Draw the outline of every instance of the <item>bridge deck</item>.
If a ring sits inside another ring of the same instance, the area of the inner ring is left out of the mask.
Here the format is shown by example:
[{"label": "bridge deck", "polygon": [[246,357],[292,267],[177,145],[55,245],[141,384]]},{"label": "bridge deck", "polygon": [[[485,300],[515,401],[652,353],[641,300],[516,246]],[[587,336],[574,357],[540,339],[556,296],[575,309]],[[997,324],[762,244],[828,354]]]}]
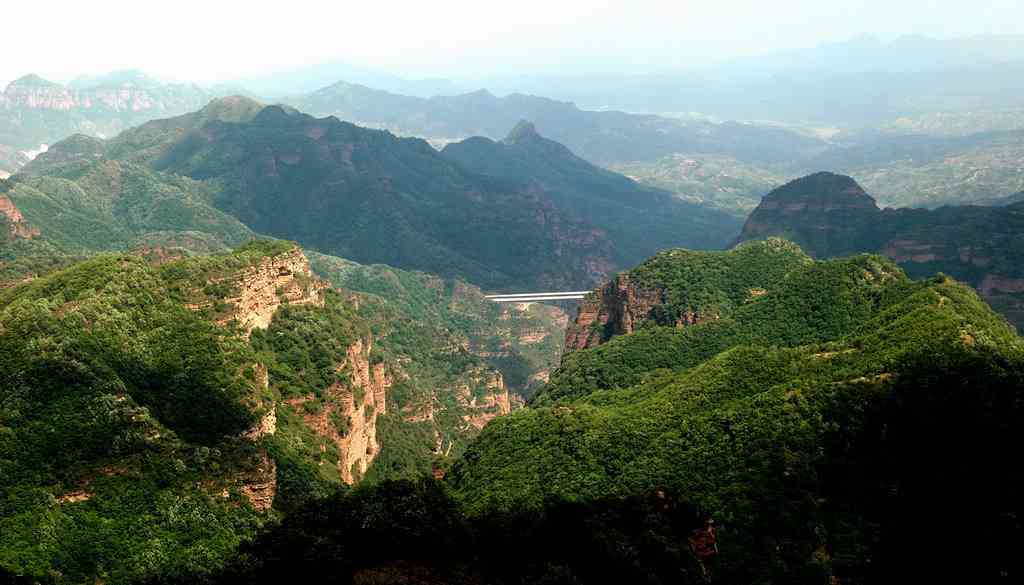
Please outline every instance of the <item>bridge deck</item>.
[{"label": "bridge deck", "polygon": [[530,293],[514,293],[485,295],[486,299],[496,302],[528,302],[558,300],[577,300],[582,299],[592,291],[571,291],[567,292],[552,292]]}]

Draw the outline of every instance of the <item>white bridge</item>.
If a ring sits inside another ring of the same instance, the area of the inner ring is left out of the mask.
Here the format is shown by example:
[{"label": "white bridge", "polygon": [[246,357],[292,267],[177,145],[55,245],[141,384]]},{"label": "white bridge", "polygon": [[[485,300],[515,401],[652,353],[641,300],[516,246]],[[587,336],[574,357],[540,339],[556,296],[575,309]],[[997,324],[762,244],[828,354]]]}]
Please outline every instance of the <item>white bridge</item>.
[{"label": "white bridge", "polygon": [[488,295],[484,296],[489,300],[496,302],[514,302],[523,303],[527,302],[548,301],[578,300],[583,298],[592,291],[572,291],[570,292],[554,292],[532,293],[496,294]]}]

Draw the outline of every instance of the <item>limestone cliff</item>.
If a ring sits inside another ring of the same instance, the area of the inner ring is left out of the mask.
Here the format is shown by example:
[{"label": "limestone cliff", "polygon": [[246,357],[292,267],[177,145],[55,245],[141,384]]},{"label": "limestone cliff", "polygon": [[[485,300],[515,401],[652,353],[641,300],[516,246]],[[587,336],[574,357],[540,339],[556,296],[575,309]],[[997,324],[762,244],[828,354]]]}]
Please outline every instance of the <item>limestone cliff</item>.
[{"label": "limestone cliff", "polygon": [[304,424],[315,432],[321,439],[320,452],[326,452],[330,442],[338,451],[338,474],[346,483],[353,484],[360,480],[380,450],[377,434],[377,418],[387,412],[387,390],[391,385],[391,377],[383,363],[371,363],[372,339],[359,339],[348,348],[345,361],[338,365],[337,371],[343,375],[343,380],[335,383],[326,390],[318,408],[313,410],[297,408],[318,399],[313,395],[287,400],[286,403],[301,412]]},{"label": "limestone cliff", "polygon": [[[36,75],[27,75],[10,83],[0,95],[0,110],[23,111],[100,111],[124,113],[152,112],[153,116],[185,112],[203,105],[210,97],[198,87],[183,85],[165,85],[141,75],[82,87],[71,87],[48,81]],[[90,125],[84,124],[83,130]]]},{"label": "limestone cliff", "polygon": [[[664,290],[644,288],[635,284],[629,273],[621,273],[613,280],[590,294],[580,305],[575,321],[569,324],[566,334],[565,352],[597,346],[615,336],[631,333],[652,317],[652,310],[665,302]],[[694,307],[683,310],[673,322],[677,328],[717,319],[717,313],[711,308]]]},{"label": "limestone cliff", "polygon": [[460,404],[467,412],[463,416],[463,420],[477,429],[481,429],[493,419],[511,413],[511,403],[509,391],[505,386],[502,375],[498,372],[489,368],[482,367],[469,372],[468,380],[456,390],[456,396]]},{"label": "limestone cliff", "polygon": [[575,322],[570,325],[567,331],[565,347],[566,352],[598,345],[614,335],[631,333],[641,323],[646,320],[653,306],[662,302],[662,291],[639,289],[632,284],[627,273],[617,275],[613,280],[589,295],[581,304]]},{"label": "limestone cliff", "polygon": [[247,336],[256,328],[265,329],[282,304],[312,304],[323,307],[326,284],[313,275],[306,257],[301,249],[295,248],[289,252],[264,259],[259,263],[244,270],[239,274],[228,277],[237,287],[238,294],[225,300],[232,308],[231,313],[220,321],[236,320]]}]

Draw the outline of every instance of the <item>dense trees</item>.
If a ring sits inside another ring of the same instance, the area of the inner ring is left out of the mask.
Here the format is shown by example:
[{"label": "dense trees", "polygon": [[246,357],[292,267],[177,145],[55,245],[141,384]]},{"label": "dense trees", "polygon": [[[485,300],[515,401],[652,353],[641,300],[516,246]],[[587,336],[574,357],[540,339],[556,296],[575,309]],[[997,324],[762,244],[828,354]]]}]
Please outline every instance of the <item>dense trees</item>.
[{"label": "dense trees", "polygon": [[[715,322],[677,330],[653,325],[599,347],[575,352],[532,408],[498,420],[487,428],[448,475],[457,496],[470,515],[484,517],[498,510],[542,510],[550,497],[584,503],[608,497],[628,498],[666,485],[723,524],[719,573],[731,582],[818,582],[833,575],[845,582],[867,582],[901,576],[964,572],[984,581],[1019,572],[1018,562],[999,545],[983,552],[983,567],[966,558],[951,560],[940,569],[926,561],[945,535],[977,532],[1016,542],[1023,536],[1005,514],[1020,509],[1020,466],[1009,462],[1004,450],[1021,440],[1020,413],[1024,383],[1024,346],[1013,330],[968,288],[943,277],[913,284],[889,263],[870,257],[800,265],[766,293],[732,310],[730,322]],[[973,513],[954,511],[936,516],[936,509],[968,507]]]}]

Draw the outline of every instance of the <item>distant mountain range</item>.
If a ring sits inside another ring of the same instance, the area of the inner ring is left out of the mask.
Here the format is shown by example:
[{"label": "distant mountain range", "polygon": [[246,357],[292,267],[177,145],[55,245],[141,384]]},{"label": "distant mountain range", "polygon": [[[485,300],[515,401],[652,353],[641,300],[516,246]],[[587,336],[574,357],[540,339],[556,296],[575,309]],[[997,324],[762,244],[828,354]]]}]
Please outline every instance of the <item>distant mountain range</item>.
[{"label": "distant mountain range", "polygon": [[[74,133],[110,138],[122,129],[202,108],[212,97],[242,91],[246,95],[283,95],[281,99],[301,111],[427,139],[436,147],[478,135],[499,141],[522,119],[532,120],[540,133],[567,146],[584,160],[603,165],[659,188],[669,189],[681,198],[743,216],[757,204],[760,194],[792,178],[823,169],[854,175],[886,205],[935,207],[944,204],[983,203],[1024,189],[1024,177],[1019,172],[1021,154],[1024,153],[1024,113],[1010,104],[977,104],[965,110],[966,100],[1009,87],[997,78],[979,81],[969,91],[951,90],[952,106],[938,100],[873,121],[879,129],[836,132],[807,126],[713,121],[704,115],[638,115],[622,111],[588,111],[572,103],[515,92],[501,98],[486,90],[458,94],[460,87],[446,81],[407,82],[397,77],[333,62],[280,74],[295,82],[271,91],[276,73],[262,80],[254,79],[247,90],[236,82],[204,88],[188,84],[164,84],[136,70],[79,78],[64,86],[29,75],[14,82],[0,95],[0,173],[12,174],[46,146]],[[804,76],[792,88],[807,83],[822,85],[815,91],[791,91],[790,82],[759,77],[748,82],[765,88],[746,87],[734,97],[746,106],[761,105],[784,88],[784,105],[810,112],[823,103],[832,111],[862,91],[875,92],[879,100],[912,95],[925,84],[887,85],[887,82],[870,81],[854,91],[831,83],[835,76],[933,76],[945,83],[991,73],[997,69],[1016,66],[993,57],[986,74],[977,65],[959,72],[923,70],[907,74],[870,70],[866,73],[788,71],[789,76]],[[701,104],[722,80],[695,80],[691,100],[683,109],[708,111]],[[685,95],[688,81],[665,79],[662,94]],[[645,77],[618,80],[615,87],[623,91],[644,86]],[[859,113],[881,111],[867,103],[847,104]],[[336,80],[339,74],[392,91]],[[867,40],[863,41],[885,55],[892,48]],[[557,83],[536,89],[558,95]],[[736,111],[724,118],[751,117]],[[856,127],[859,121],[833,122]]]},{"label": "distant mountain range", "polygon": [[730,156],[688,152],[677,153],[649,161],[624,162],[608,165],[613,169],[648,184],[669,190],[684,198],[745,215],[756,206],[762,194],[792,179],[824,169],[853,176],[885,206],[935,208],[943,205],[988,204],[1024,188],[1024,175],[1020,162],[1024,156],[1024,130],[1006,130],[962,135],[933,136],[872,131],[838,135],[831,138],[829,148],[808,158],[792,160],[782,164],[769,164],[740,160]]},{"label": "distant mountain range", "polygon": [[382,71],[335,60],[316,64],[297,67],[248,76],[228,81],[225,85],[243,88],[265,98],[280,99],[290,96],[306,94],[333,84],[342,79],[384,90],[412,96],[429,97],[437,95],[452,95],[465,91],[461,85],[451,80],[435,78],[421,79],[408,79]]},{"label": "distant mountain range", "polygon": [[836,125],[854,128],[887,124],[898,118],[933,112],[972,112],[1020,107],[1019,96],[1024,88],[1024,40],[1019,36],[1008,35],[942,40],[910,35],[888,42],[865,36],[848,41],[736,60],[699,70],[645,74],[622,73],[552,76],[521,76],[488,79],[487,84],[493,91],[538,93],[558,99],[569,100],[588,108],[604,108],[640,112],[698,112],[727,119],[764,120]]},{"label": "distant mountain range", "polygon": [[498,97],[485,90],[454,96],[439,96],[428,99],[399,95],[345,82],[340,82],[305,96],[288,100],[289,104],[303,111],[320,116],[332,115],[364,125],[388,129],[403,134],[454,140],[472,136],[483,136],[495,139],[502,137],[520,120],[527,119],[534,123],[542,134],[564,144],[580,156],[598,164],[622,161],[647,160],[675,152],[695,152],[730,155],[746,160],[775,163],[801,158],[823,151],[827,145],[818,139],[779,128],[747,124],[688,121],[622,112],[581,110],[573,104],[536,96],[513,93],[505,97]]},{"label": "distant mountain range", "polygon": [[41,145],[50,145],[78,132],[99,137],[112,137],[124,129],[155,118],[173,116],[200,108],[212,98],[211,94],[195,85],[160,83],[137,71],[126,71],[93,78],[81,78],[66,86],[48,81],[36,75],[28,75],[11,82],[0,95],[0,169],[11,173],[26,161],[12,155],[4,155],[4,151],[13,152],[38,150]]}]

